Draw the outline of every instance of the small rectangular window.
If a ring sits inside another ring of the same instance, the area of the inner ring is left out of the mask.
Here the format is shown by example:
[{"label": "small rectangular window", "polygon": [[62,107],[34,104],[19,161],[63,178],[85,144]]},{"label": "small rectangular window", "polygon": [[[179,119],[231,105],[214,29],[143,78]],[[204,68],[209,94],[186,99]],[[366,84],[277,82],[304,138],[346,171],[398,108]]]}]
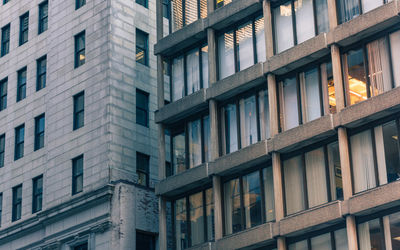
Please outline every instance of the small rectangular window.
[{"label": "small rectangular window", "polygon": [[75,36],[75,68],[76,68],[84,64],[85,62],[85,31],[83,31]]},{"label": "small rectangular window", "polygon": [[3,0],[3,4],[5,4],[9,2],[11,0]]},{"label": "small rectangular window", "polygon": [[8,82],[8,78],[6,78],[0,81],[0,111],[4,110],[7,106],[7,94]]},{"label": "small rectangular window", "polygon": [[72,162],[73,167],[72,172],[72,195],[76,194],[83,191],[83,155],[82,155],[73,159]]},{"label": "small rectangular window", "polygon": [[37,60],[37,76],[36,91],[38,91],[42,89],[46,86],[46,81],[47,63],[47,57],[45,56]]},{"label": "small rectangular window", "polygon": [[137,152],[136,155],[137,158],[136,163],[137,163],[136,170],[138,177],[138,184],[149,187],[149,166],[150,156]]},{"label": "small rectangular window", "polygon": [[1,56],[3,56],[9,53],[10,41],[10,24],[9,24],[5,26],[1,29]]},{"label": "small rectangular window", "polygon": [[86,242],[81,244],[80,244],[73,247],[73,250],[88,250],[88,243]]},{"label": "small rectangular window", "polygon": [[148,8],[148,1],[146,0],[136,0],[136,3],[141,5],[145,7],[146,8]]},{"label": "small rectangular window", "polygon": [[24,124],[16,128],[15,129],[15,149],[14,160],[17,160],[23,157],[24,155],[24,128],[25,128]]},{"label": "small rectangular window", "polygon": [[38,30],[38,34],[40,34],[48,29],[48,1],[45,1],[39,5],[39,17],[38,24],[39,22]]},{"label": "small rectangular window", "polygon": [[35,151],[44,147],[44,143],[45,127],[45,115],[43,114],[35,118],[35,140],[34,149]]},{"label": "small rectangular window", "polygon": [[1,134],[3,135],[0,135],[0,168],[3,167],[4,167],[5,149],[5,134]]},{"label": "small rectangular window", "polygon": [[42,206],[43,188],[43,176],[40,176],[33,179],[33,185],[32,204],[32,213],[35,213],[42,210]]},{"label": "small rectangular window", "polygon": [[143,91],[137,89],[136,92],[136,123],[144,126],[147,127],[149,126],[149,94]]},{"label": "small rectangular window", "polygon": [[136,232],[136,250],[154,250],[156,249],[155,244],[155,237],[154,235],[150,233],[146,233]]},{"label": "small rectangular window", "polygon": [[25,67],[23,68],[17,72],[17,94],[16,101],[18,102],[26,98],[26,92],[27,74],[27,68]]},{"label": "small rectangular window", "polygon": [[16,221],[20,219],[21,219],[22,205],[22,184],[12,188],[12,222]]},{"label": "small rectangular window", "polygon": [[20,27],[19,40],[19,44],[20,46],[27,42],[28,40],[29,21],[29,11],[21,16],[20,17]]},{"label": "small rectangular window", "polygon": [[80,128],[84,126],[84,92],[81,92],[79,93],[73,97],[74,106],[73,115],[73,130],[79,129]]},{"label": "small rectangular window", "polygon": [[86,0],[76,0],[76,10],[80,8],[86,4]]},{"label": "small rectangular window", "polygon": [[148,66],[148,34],[140,30],[136,29],[136,62],[138,62],[144,65]]}]

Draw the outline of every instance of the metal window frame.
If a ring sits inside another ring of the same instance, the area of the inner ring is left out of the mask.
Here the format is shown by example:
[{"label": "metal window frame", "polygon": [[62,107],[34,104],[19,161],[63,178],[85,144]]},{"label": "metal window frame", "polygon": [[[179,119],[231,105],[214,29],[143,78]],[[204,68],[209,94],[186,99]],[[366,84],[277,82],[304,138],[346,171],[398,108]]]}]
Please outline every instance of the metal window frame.
[{"label": "metal window frame", "polygon": [[75,3],[75,10],[77,10],[82,7],[86,4],[86,0],[76,0]]},{"label": "metal window frame", "polygon": [[[12,190],[12,222],[14,222],[21,219],[22,209],[22,184],[20,184],[18,185],[13,187]],[[18,191],[20,188],[21,190],[21,197],[17,197]],[[20,214],[17,214],[18,206],[20,207]]]},{"label": "metal window frame", "polygon": [[[19,46],[20,46],[26,43],[29,39],[28,35],[29,27],[29,11],[20,16],[20,23],[19,40]],[[23,37],[26,32],[27,38],[26,40],[23,40]],[[24,25],[25,19],[28,19],[26,27]]]},{"label": "metal window frame", "polygon": [[[136,110],[139,110],[144,112],[145,114],[145,123],[143,124],[139,122],[138,121],[138,112],[136,112],[136,124],[139,124],[146,127],[149,127],[149,102],[150,94],[144,91],[137,88],[136,89]],[[146,98],[146,103],[145,107],[138,105],[138,94],[139,94]]]},{"label": "metal window frame", "polygon": [[[73,130],[76,130],[84,126],[84,109],[85,111],[84,91],[81,91],[73,96]],[[79,98],[83,98],[82,103],[83,101],[83,108],[80,110],[77,109],[77,103],[79,100]],[[82,126],[79,126],[78,118],[80,113],[83,113],[83,117]]]},{"label": "metal window frame", "polygon": [[[34,151],[38,150],[44,147],[44,138],[43,139],[43,145],[41,145],[39,144],[40,140],[39,139],[45,135],[45,114],[43,113],[35,118],[35,130],[34,147]],[[39,131],[40,123],[41,119],[43,119],[44,127],[43,126],[43,131]]]},{"label": "metal window frame", "polygon": [[[40,58],[36,60],[37,68],[37,74],[36,87],[36,91],[38,91],[46,87],[46,83],[47,65],[47,55],[45,55]],[[41,65],[43,62],[45,63],[44,72],[41,72]],[[43,86],[39,85],[41,84],[40,78],[44,77],[44,84]]]},{"label": "metal window frame", "polygon": [[[19,138],[19,134],[21,129],[25,130],[25,123],[15,128],[15,144],[14,157],[14,161],[15,161],[23,157],[24,155],[24,143],[25,131],[24,132],[23,130],[24,134],[22,138]],[[19,150],[19,149],[22,144],[22,151]]]},{"label": "metal window frame", "polygon": [[[74,195],[83,192],[83,184],[84,166],[84,155],[82,154],[72,159],[72,195]],[[77,180],[81,175],[82,177],[82,190],[77,190]],[[79,167],[78,165],[78,161],[81,160],[82,162],[82,169],[81,174],[76,174],[77,171],[75,170]]]},{"label": "metal window frame", "polygon": [[48,26],[47,25],[46,29],[44,25],[46,22],[47,24],[48,25],[48,12],[46,16],[45,14],[44,16],[44,8],[46,8],[47,6],[47,11],[48,11],[48,0],[46,0],[39,4],[39,9],[38,26],[38,34],[40,34],[47,30],[48,28]]},{"label": "metal window frame", "polygon": [[[336,0],[336,16],[338,23],[338,25],[348,22],[353,19],[357,17],[359,17],[358,16],[354,17],[354,15],[350,20],[344,21],[342,23],[342,19],[340,18],[341,13],[339,9],[339,4],[337,4],[338,1],[342,2],[347,0]],[[365,13],[363,11],[362,0],[358,0],[358,4],[359,16],[362,15]],[[383,5],[388,3],[390,1],[386,0],[382,0],[383,4],[378,7],[376,8],[378,8]]]},{"label": "metal window frame", "polygon": [[[42,198],[43,196],[43,174],[32,179],[32,214],[33,214],[42,210],[42,201],[39,205],[39,203],[37,203],[37,198],[41,196]],[[41,178],[42,182],[42,184],[39,188],[38,183],[38,182]],[[40,208],[36,208],[38,207],[38,204]]]}]

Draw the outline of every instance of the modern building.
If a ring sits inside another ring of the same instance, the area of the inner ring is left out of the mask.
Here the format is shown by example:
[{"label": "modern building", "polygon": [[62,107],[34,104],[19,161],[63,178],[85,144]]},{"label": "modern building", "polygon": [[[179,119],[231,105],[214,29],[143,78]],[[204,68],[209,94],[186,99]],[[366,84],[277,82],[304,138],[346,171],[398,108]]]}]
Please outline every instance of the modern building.
[{"label": "modern building", "polygon": [[154,111],[156,107],[156,60],[152,45],[156,40],[155,0],[5,0],[0,3],[1,52],[0,66],[0,249],[10,250],[23,249],[57,249],[61,250],[110,249],[136,249],[156,249],[158,226],[158,201],[154,193],[154,186],[158,178],[157,127],[154,122]]},{"label": "modern building", "polygon": [[[290,1],[248,0],[175,0],[168,2],[157,0],[157,41],[155,48],[158,64],[158,109],[154,115],[159,127],[159,168],[160,180],[155,189],[159,199],[159,249],[275,249],[282,250],[361,249],[400,249],[400,87],[400,0],[294,0]],[[170,22],[162,16],[171,15]]]}]

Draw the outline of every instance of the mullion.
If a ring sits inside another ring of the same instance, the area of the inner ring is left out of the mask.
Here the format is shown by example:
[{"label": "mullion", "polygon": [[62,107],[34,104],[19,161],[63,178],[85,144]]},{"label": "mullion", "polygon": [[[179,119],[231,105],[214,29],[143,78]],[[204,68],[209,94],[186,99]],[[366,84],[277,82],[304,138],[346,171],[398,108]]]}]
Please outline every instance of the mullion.
[{"label": "mullion", "polygon": [[182,98],[183,98],[183,97],[188,95],[188,89],[187,91],[188,86],[187,69],[187,53],[185,53],[183,57],[183,68],[184,84],[183,85],[184,89],[184,94]]},{"label": "mullion", "polygon": [[[299,75],[300,73],[299,73],[295,75],[296,81],[296,85],[297,99],[298,113],[299,125],[303,124],[302,111],[302,107],[303,109],[301,94],[300,79]],[[303,75],[304,73],[304,72],[302,73]]]},{"label": "mullion", "polygon": [[336,231],[331,231],[330,233],[331,245],[331,249],[336,250],[336,245],[334,232]]},{"label": "mullion", "polygon": [[314,35],[317,36],[315,35],[319,34],[318,26],[317,17],[316,3],[315,1],[317,0],[312,0],[313,9],[313,13],[314,27]]},{"label": "mullion", "polygon": [[366,80],[366,86],[367,94],[367,98],[370,98],[372,95],[371,90],[371,86],[369,73],[369,69],[368,64],[369,66],[368,60],[368,56],[367,49],[365,44],[363,44],[362,47],[364,64],[364,68]]},{"label": "mullion", "polygon": [[241,212],[240,210],[241,216],[241,231],[245,229],[246,229],[245,208],[244,210],[244,198],[243,185],[243,181],[242,176],[239,177],[240,197],[240,204]]},{"label": "mullion", "polygon": [[[321,67],[322,64],[319,64],[317,68],[318,70],[318,75],[319,85],[318,83],[319,91],[320,109],[320,115],[323,116],[325,115],[324,109],[323,92],[323,88],[322,84],[323,84],[322,78]],[[329,95],[328,97],[328,107],[329,105]],[[324,63],[325,65],[327,64],[325,63]],[[326,70],[326,67],[325,68]]]},{"label": "mullion", "polygon": [[187,241],[188,247],[190,247],[192,246],[191,241],[192,243],[191,236],[191,230],[190,209],[191,209],[190,205],[190,201],[189,196],[187,196],[185,197],[186,201],[186,223],[187,237]]},{"label": "mullion", "polygon": [[[264,122],[260,119],[259,102],[259,93],[261,92],[256,92],[255,94],[256,104],[255,102],[256,108],[256,118],[258,122],[256,122],[257,128],[257,142],[261,141],[261,123]],[[265,128],[265,124],[263,124],[264,126]],[[266,137],[265,139],[267,139]]]},{"label": "mullion", "polygon": [[389,34],[386,34],[385,36],[388,43],[388,47],[389,61],[390,73],[391,85],[392,89],[395,88],[395,84],[394,77],[393,68],[392,53],[390,38]]},{"label": "mullion", "polygon": [[287,213],[286,191],[285,184],[286,180],[285,182],[284,169],[284,165],[282,159],[280,159],[281,165],[280,163],[281,176],[282,188],[283,204],[284,216],[285,216],[289,215]]},{"label": "mullion", "polygon": [[206,197],[206,190],[205,190],[202,191],[202,195],[203,201],[202,199],[203,211],[203,223],[204,233],[203,242],[207,242],[208,240],[208,232],[207,217],[207,213],[206,204],[207,206]]},{"label": "mullion", "polygon": [[308,250],[312,250],[311,245],[311,238],[307,238],[307,244]]},{"label": "mullion", "polygon": [[257,47],[256,47],[257,45],[255,29],[255,20],[253,17],[252,22],[252,35],[253,47],[254,63],[255,65],[258,61],[257,54]]},{"label": "mullion", "polygon": [[381,234],[380,240],[381,244],[383,247],[383,249],[386,249],[385,238],[385,233],[383,221],[383,217],[380,217],[379,220],[380,232],[381,230],[380,236]]},{"label": "mullion", "polygon": [[201,141],[201,162],[204,163],[205,161],[205,154],[206,156],[205,147],[205,134],[204,132],[205,130],[203,116],[201,116],[200,119],[200,125],[201,137],[200,135]]},{"label": "mullion", "polygon": [[190,155],[189,150],[189,136],[188,123],[185,122],[184,130],[185,140],[185,168],[186,170],[189,169],[189,163],[190,165],[189,159]]},{"label": "mullion", "polygon": [[238,27],[235,27],[233,30],[233,42],[234,56],[234,60],[235,72],[238,72],[240,67],[239,62],[238,48],[237,41],[237,33]]},{"label": "mullion", "polygon": [[262,212],[261,210],[262,223],[266,223],[267,221],[266,215],[266,211],[265,202],[266,202],[264,186],[263,172],[264,168],[259,170],[260,185],[261,193],[261,204]]},{"label": "mullion", "polygon": [[297,33],[296,22],[295,11],[294,0],[292,0],[291,3],[292,21],[293,31],[294,45],[297,45]]},{"label": "mullion", "polygon": [[185,10],[186,0],[182,0],[182,27],[186,26],[186,12]]},{"label": "mullion", "polygon": [[[359,11],[359,15],[362,15],[363,14],[362,9],[362,1],[360,0],[358,0],[359,6],[358,5]],[[352,18],[354,18],[353,16]]]},{"label": "mullion", "polygon": [[329,169],[329,165],[328,152],[326,144],[323,148],[324,152],[324,157],[326,177],[326,181],[327,193],[328,202],[331,202],[332,200],[331,189],[330,174]]},{"label": "mullion", "polygon": [[376,144],[374,128],[371,128],[370,130],[372,142],[373,151],[374,167],[375,178],[376,186],[380,186],[379,179],[379,174],[377,160]]},{"label": "mullion", "polygon": [[305,154],[303,154],[301,155],[302,161],[302,172],[304,193],[303,198],[305,206],[305,210],[309,209],[308,193],[307,180],[306,173],[306,169]]},{"label": "mullion", "polygon": [[[355,166],[353,166],[351,145],[351,141],[350,139],[351,135],[349,136],[346,129],[348,147],[348,151],[350,164],[351,180],[351,184],[352,188],[351,193],[352,196],[355,192],[354,193],[355,187],[354,181],[355,179],[353,167]],[[344,191],[343,189],[343,198],[345,198]]]},{"label": "mullion", "polygon": [[[397,136],[399,136],[400,134],[400,124],[399,119],[396,119],[395,122],[396,122]],[[396,142],[397,146],[397,150],[398,160],[400,160],[400,141],[398,140],[396,140],[397,144]]]},{"label": "mullion", "polygon": [[203,57],[202,52],[203,45],[198,49],[199,53],[199,79],[200,83],[199,81],[200,89],[204,88],[203,87],[203,72],[202,57]]},{"label": "mullion", "polygon": [[235,105],[236,115],[237,131],[237,137],[238,145],[237,150],[241,149],[242,147],[241,137],[241,133],[240,114],[240,107],[239,109],[240,101],[241,99],[237,100],[236,99]]},{"label": "mullion", "polygon": [[176,201],[172,201],[171,204],[171,215],[173,216],[172,221],[172,231],[173,235],[172,239],[173,238],[172,242],[174,247],[176,248],[174,249],[177,249],[176,232],[176,210],[175,212]]}]

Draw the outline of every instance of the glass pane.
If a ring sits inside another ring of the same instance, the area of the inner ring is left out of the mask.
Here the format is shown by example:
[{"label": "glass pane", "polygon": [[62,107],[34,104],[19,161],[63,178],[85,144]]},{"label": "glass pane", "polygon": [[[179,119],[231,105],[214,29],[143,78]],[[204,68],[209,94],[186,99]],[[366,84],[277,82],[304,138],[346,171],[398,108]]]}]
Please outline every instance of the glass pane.
[{"label": "glass pane", "polygon": [[177,174],[182,172],[186,170],[185,163],[185,137],[184,132],[173,137],[173,165],[174,173]]},{"label": "glass pane", "polygon": [[172,66],[172,87],[173,91],[172,96],[172,100],[175,101],[182,98],[184,95],[184,69],[183,56],[173,59]]},{"label": "glass pane", "polygon": [[376,181],[375,177],[374,164],[373,152],[372,143],[371,132],[372,131],[368,130],[357,134],[350,137],[351,149],[351,153],[353,173],[354,187],[354,192],[356,193],[372,188],[376,186]]},{"label": "glass pane", "polygon": [[196,120],[188,123],[189,144],[189,160],[190,168],[197,166],[201,164],[202,160],[201,155],[202,157],[201,142],[201,120]]},{"label": "glass pane", "polygon": [[332,248],[331,241],[331,237],[330,233],[328,233],[315,237],[311,238],[311,249],[320,250],[331,250]]},{"label": "glass pane", "polygon": [[320,117],[321,117],[321,108],[320,89],[318,69],[314,67],[314,69],[308,71],[304,73],[305,91],[305,98],[304,102],[305,106],[304,108],[305,112],[305,121],[308,122]]},{"label": "glass pane", "polygon": [[289,215],[305,209],[305,205],[304,194],[305,193],[303,179],[302,155],[283,161],[284,182],[286,207],[286,214]]},{"label": "glass pane", "polygon": [[348,250],[347,233],[346,228],[342,229],[341,229],[334,232],[335,244],[336,250]]},{"label": "glass pane", "polygon": [[242,230],[241,217],[240,194],[239,179],[234,179],[224,184],[224,201],[225,211],[224,209],[225,215],[225,231],[226,235],[228,235]]},{"label": "glass pane", "polygon": [[336,102],[335,91],[333,75],[332,64],[331,62],[324,64],[323,64],[320,69],[325,68],[327,85],[328,93],[328,98],[329,110],[331,114],[336,113]]},{"label": "glass pane", "polygon": [[350,101],[350,105],[352,105],[367,99],[366,75],[365,73],[364,64],[363,49],[353,50],[347,53],[348,75],[348,85]]},{"label": "glass pane", "polygon": [[259,106],[260,132],[262,136],[262,139],[269,139],[270,137],[270,118],[269,105],[268,92],[269,91],[266,90],[259,92]]},{"label": "glass pane", "polygon": [[383,1],[381,0],[362,0],[361,3],[363,11],[363,13],[365,13],[382,5],[383,5]]},{"label": "glass pane", "polygon": [[290,244],[289,245],[288,249],[291,250],[307,250],[309,249],[308,246],[307,240],[302,240],[304,241],[301,241]]},{"label": "glass pane", "polygon": [[268,167],[265,169],[263,169],[263,178],[264,186],[265,202],[266,216],[266,220],[267,222],[275,220],[274,199],[274,193],[273,174],[272,167]]},{"label": "glass pane", "polygon": [[213,196],[213,192],[212,188],[205,190],[206,199],[206,203],[207,229],[207,241],[210,241],[214,239],[214,233],[215,235],[214,228],[214,209]]},{"label": "glass pane", "polygon": [[359,224],[357,228],[358,236],[359,240],[360,250],[373,250],[371,249],[381,250],[385,249],[383,245],[384,239],[383,240],[382,235],[379,218],[374,220],[369,221]]},{"label": "glass pane", "polygon": [[282,102],[283,108],[283,112],[284,122],[283,126],[284,130],[287,130],[295,127],[299,125],[298,104],[297,85],[296,78],[288,78],[290,79],[285,79],[283,83],[283,98]]},{"label": "glass pane", "polygon": [[327,145],[328,155],[329,170],[330,180],[331,194],[332,200],[341,199],[343,199],[343,190],[342,177],[340,160],[339,147],[338,142],[333,142],[333,143]]},{"label": "glass pane", "polygon": [[392,247],[393,250],[398,249],[400,249],[400,214],[399,212],[394,214],[389,215],[390,227],[390,235]]},{"label": "glass pane", "polygon": [[313,0],[296,0],[294,3],[296,21],[297,43],[299,44],[315,36],[314,14],[313,9]]},{"label": "glass pane", "polygon": [[211,135],[209,119],[209,116],[205,116],[203,119],[204,137],[204,146],[205,158],[205,162],[206,162],[210,161],[211,157]]},{"label": "glass pane", "polygon": [[390,33],[390,38],[391,54],[393,70],[395,86],[397,87],[400,86],[400,39],[400,31],[398,31],[391,34]]},{"label": "glass pane", "polygon": [[241,26],[240,25],[236,33],[236,40],[238,51],[238,56],[239,70],[242,70],[247,68],[254,64],[254,51],[253,47],[252,30],[252,23],[251,21]]},{"label": "glass pane", "polygon": [[394,122],[387,123],[382,126],[383,134],[383,145],[377,145],[377,150],[379,146],[380,148],[384,149],[384,157],[385,161],[384,162],[386,166],[387,178],[387,182],[392,182],[400,179],[400,171],[399,152],[398,145],[399,147],[398,136],[398,131],[396,126],[396,122],[392,121]]},{"label": "glass pane", "polygon": [[241,127],[242,148],[252,144],[257,142],[258,140],[257,124],[256,109],[256,96],[252,96],[248,98],[240,101],[240,116],[241,124],[240,129]]},{"label": "glass pane", "polygon": [[189,95],[199,90],[200,88],[200,81],[199,60],[199,51],[196,47],[196,49],[190,51],[186,56],[186,72],[187,90],[187,94]]},{"label": "glass pane", "polygon": [[223,7],[221,6],[227,5],[227,4],[232,2],[232,0],[216,0],[216,8]]},{"label": "glass pane", "polygon": [[274,9],[273,10],[274,21],[275,27],[275,42],[276,52],[279,53],[293,46],[294,44],[293,32],[292,15],[292,6],[290,1]]},{"label": "glass pane", "polygon": [[315,0],[317,17],[317,24],[318,34],[329,31],[329,20],[328,11],[327,0]]},{"label": "glass pane", "polygon": [[175,202],[175,228],[176,246],[177,250],[181,250],[188,247],[189,246],[188,241],[189,234],[188,236],[187,219],[186,204],[186,200],[187,199],[184,198],[177,200]]},{"label": "glass pane", "polygon": [[203,199],[203,193],[201,192],[196,194],[189,196],[190,209],[190,213],[191,235],[191,245],[193,246],[198,244],[204,242],[205,238],[204,231]]},{"label": "glass pane", "polygon": [[182,28],[183,26],[183,13],[182,4],[182,0],[171,0],[172,8],[172,31],[174,32]]},{"label": "glass pane", "polygon": [[235,73],[235,63],[233,45],[233,31],[230,31],[218,37],[218,59],[219,79],[222,79]]},{"label": "glass pane", "polygon": [[264,17],[262,16],[255,20],[255,26],[256,44],[257,58],[257,62],[264,62],[266,59],[265,37],[264,24]]},{"label": "glass pane", "polygon": [[262,223],[262,202],[260,182],[260,176],[258,171],[247,175],[243,177],[243,191],[244,209],[246,222],[245,225],[246,228],[250,228],[258,225]]},{"label": "glass pane", "polygon": [[234,104],[230,104],[225,107],[225,133],[226,149],[226,153],[230,153],[238,150],[237,125],[236,105]]},{"label": "glass pane", "polygon": [[307,183],[308,197],[309,207],[312,207],[328,202],[327,192],[326,173],[325,166],[324,149],[320,148],[306,153],[305,156],[306,173]]},{"label": "glass pane", "polygon": [[206,18],[207,16],[207,0],[199,0],[200,2],[200,17],[202,18]]},{"label": "glass pane", "polygon": [[339,23],[343,23],[348,21],[359,15],[360,15],[359,4],[359,0],[337,0],[338,19]]},{"label": "glass pane", "polygon": [[192,23],[198,19],[198,9],[197,0],[185,0],[185,25]]},{"label": "glass pane", "polygon": [[202,66],[201,64],[202,70],[202,87],[204,88],[208,88],[209,86],[209,78],[208,61],[208,46],[204,46],[201,50]]}]

